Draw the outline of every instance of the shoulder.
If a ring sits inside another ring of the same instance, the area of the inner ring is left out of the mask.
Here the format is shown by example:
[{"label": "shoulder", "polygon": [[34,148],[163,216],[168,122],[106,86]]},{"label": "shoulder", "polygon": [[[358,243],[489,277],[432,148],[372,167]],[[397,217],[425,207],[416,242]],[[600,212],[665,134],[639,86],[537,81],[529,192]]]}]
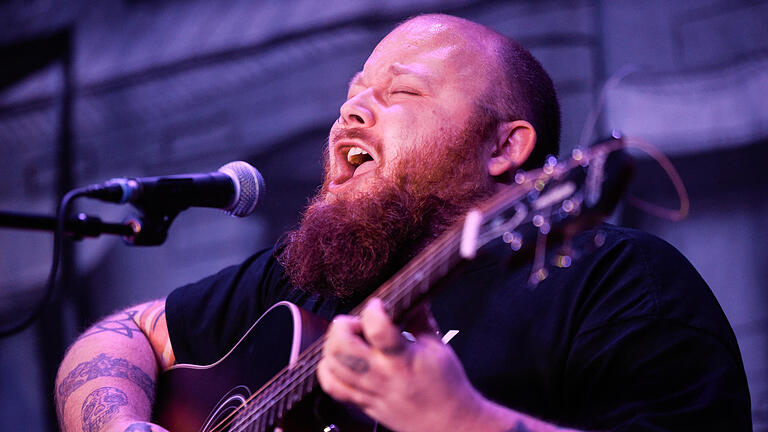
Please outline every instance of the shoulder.
[{"label": "shoulder", "polygon": [[606,256],[610,257],[620,253],[628,253],[628,257],[641,261],[654,261],[647,263],[655,265],[667,262],[657,263],[655,258],[660,255],[678,262],[684,262],[686,266],[691,266],[683,255],[673,246],[664,240],[654,235],[644,231],[604,223],[597,227],[579,234],[576,240],[586,252],[585,257],[599,259]]},{"label": "shoulder", "polygon": [[282,268],[273,255],[273,248],[258,251],[239,264],[229,266],[214,274],[176,289],[168,297],[168,304],[186,304],[198,301],[210,301],[223,296],[229,296],[239,292],[243,294],[264,285],[280,285],[284,278]]},{"label": "shoulder", "polygon": [[662,317],[687,321],[695,321],[695,315],[703,313],[721,315],[722,311],[708,285],[694,267],[680,251],[666,241],[647,232],[605,224],[597,229],[586,233],[582,242],[592,246],[593,250],[584,255],[585,265],[591,272],[590,285],[617,290],[627,285],[648,298],[652,305],[648,312]]},{"label": "shoulder", "polygon": [[231,346],[242,334],[271,304],[273,300],[291,289],[285,278],[281,267],[274,256],[273,248],[258,251],[239,264],[228,267],[215,274],[198,281],[176,289],[166,298],[166,309],[168,328],[178,361],[199,363],[213,359]]},{"label": "shoulder", "polygon": [[[574,331],[567,363],[569,388],[574,391],[573,398],[583,397],[585,387],[590,386],[590,400],[617,400],[634,408],[631,414],[618,403],[616,411],[610,415],[594,413],[594,419],[603,416],[617,418],[626,417],[627,424],[660,425],[682,417],[681,411],[703,406],[696,420],[690,418],[690,424],[722,424],[724,420],[733,424],[748,423],[749,397],[741,358],[734,334],[719,304],[706,283],[693,266],[677,249],[662,239],[641,231],[605,225],[583,235],[582,244],[594,243],[596,235],[601,246],[584,255],[572,270],[580,275],[572,277],[578,281],[572,312]],[[626,401],[619,400],[626,390]],[[675,400],[669,398],[670,393],[678,396]]]},{"label": "shoulder", "polygon": [[239,264],[228,267],[213,275],[191,284],[175,289],[166,300],[166,310],[168,327],[177,361],[185,363],[208,363],[216,360],[230,349],[256,320],[274,304],[281,301],[288,301],[320,315],[327,319],[336,314],[337,303],[332,299],[322,298],[293,286],[286,276],[282,266],[276,257],[276,247],[258,251]]},{"label": "shoulder", "polygon": [[582,319],[579,326],[579,335],[611,326],[623,326],[629,323],[654,325],[661,329],[660,323],[665,323],[666,328],[676,328],[716,340],[740,361],[740,355],[733,331],[719,303],[706,282],[690,262],[671,244],[647,232],[605,224],[592,231],[585,233],[580,240],[584,248],[596,242],[601,245],[582,257],[583,262],[574,265],[574,270],[580,274],[576,301],[578,316]]}]

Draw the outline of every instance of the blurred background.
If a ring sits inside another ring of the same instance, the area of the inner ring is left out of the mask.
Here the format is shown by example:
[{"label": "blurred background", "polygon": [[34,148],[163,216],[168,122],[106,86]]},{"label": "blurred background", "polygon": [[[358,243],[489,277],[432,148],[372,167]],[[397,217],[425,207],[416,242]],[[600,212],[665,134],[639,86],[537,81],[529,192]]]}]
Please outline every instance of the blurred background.
[{"label": "blurred background", "polygon": [[[42,319],[22,333],[0,341],[0,430],[55,431],[52,400],[54,375],[65,348],[97,317],[131,304],[165,296],[174,288],[239,262],[258,249],[271,245],[280,233],[297,222],[299,212],[321,181],[320,153],[346,93],[346,85],[380,38],[400,21],[418,13],[445,12],[478,21],[519,40],[545,65],[557,85],[563,110],[563,155],[576,145],[587,115],[605,80],[620,71],[632,71],[607,93],[595,137],[615,128],[660,147],[678,167],[692,197],[690,218],[674,224],[623,206],[613,221],[655,233],[678,247],[704,276],[722,305],[738,337],[750,385],[755,431],[768,431],[768,231],[768,207],[766,166],[768,127],[768,2],[755,0],[689,0],[484,1],[480,0],[305,1],[103,0],[99,1],[1,0],[0,15],[0,211],[52,214],[62,191],[119,176],[142,176],[211,171],[232,160],[248,160],[266,177],[268,196],[256,214],[246,219],[231,218],[214,209],[191,209],[178,216],[163,247],[130,247],[114,236],[76,241],[61,271],[61,291]],[[52,253],[51,234],[0,228],[0,323],[5,327],[26,315],[42,296]],[[632,193],[672,208],[678,205],[674,190],[658,166],[641,158]],[[81,202],[76,209],[117,223],[132,211],[128,206]]]}]

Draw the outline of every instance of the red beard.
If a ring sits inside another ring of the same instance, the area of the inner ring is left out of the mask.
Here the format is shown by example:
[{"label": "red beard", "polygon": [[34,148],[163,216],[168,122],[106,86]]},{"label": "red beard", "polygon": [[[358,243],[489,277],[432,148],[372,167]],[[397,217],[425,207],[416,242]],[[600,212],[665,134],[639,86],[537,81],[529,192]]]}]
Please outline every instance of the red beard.
[{"label": "red beard", "polygon": [[328,177],[322,190],[313,200],[303,215],[299,228],[288,233],[278,258],[292,284],[307,291],[344,298],[363,297],[375,289],[469,209],[478,200],[490,195],[495,187],[482,162],[483,144],[493,129],[490,124],[475,123],[452,135],[418,146],[423,154],[398,162],[394,180],[380,179],[373,191],[353,198],[326,200]]}]

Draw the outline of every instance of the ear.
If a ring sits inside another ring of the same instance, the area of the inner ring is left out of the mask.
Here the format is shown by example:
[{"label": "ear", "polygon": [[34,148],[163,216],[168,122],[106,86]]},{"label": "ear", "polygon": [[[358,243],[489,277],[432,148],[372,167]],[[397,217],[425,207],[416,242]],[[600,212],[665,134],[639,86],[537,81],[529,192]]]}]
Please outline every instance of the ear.
[{"label": "ear", "polygon": [[517,120],[500,124],[498,130],[496,144],[493,149],[487,164],[488,171],[491,176],[498,176],[516,170],[525,162],[532,152],[536,142],[536,133],[532,125],[528,122],[524,120]]}]

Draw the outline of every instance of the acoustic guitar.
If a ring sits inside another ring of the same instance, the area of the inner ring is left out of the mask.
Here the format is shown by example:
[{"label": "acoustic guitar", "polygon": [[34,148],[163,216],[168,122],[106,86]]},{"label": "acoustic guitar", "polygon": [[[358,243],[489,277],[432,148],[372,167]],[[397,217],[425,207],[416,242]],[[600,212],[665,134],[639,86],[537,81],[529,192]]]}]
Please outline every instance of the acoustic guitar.
[{"label": "acoustic guitar", "polygon": [[[353,409],[334,403],[318,389],[315,371],[321,357],[328,322],[288,302],[280,302],[271,307],[246,333],[230,352],[217,362],[206,366],[179,364],[162,374],[159,379],[154,421],[174,432],[253,431],[374,431],[377,425]],[[501,238],[514,251],[532,250],[533,264],[530,283],[535,284],[547,277],[547,267],[542,250],[548,236],[554,233],[566,238],[597,224],[611,213],[623,192],[630,177],[631,159],[624,151],[622,139],[612,139],[585,149],[575,149],[569,159],[558,161],[551,156],[544,167],[533,171],[515,173],[514,182],[466,214],[464,218],[441,235],[370,296],[380,298],[395,323],[400,323],[412,308],[425,301],[439,289],[440,284],[461,268],[461,264],[473,259],[480,248],[495,239]],[[365,301],[350,313],[359,314],[365,305]],[[566,259],[559,263],[565,268],[570,262]],[[269,347],[269,355],[264,355],[264,346]]]}]

